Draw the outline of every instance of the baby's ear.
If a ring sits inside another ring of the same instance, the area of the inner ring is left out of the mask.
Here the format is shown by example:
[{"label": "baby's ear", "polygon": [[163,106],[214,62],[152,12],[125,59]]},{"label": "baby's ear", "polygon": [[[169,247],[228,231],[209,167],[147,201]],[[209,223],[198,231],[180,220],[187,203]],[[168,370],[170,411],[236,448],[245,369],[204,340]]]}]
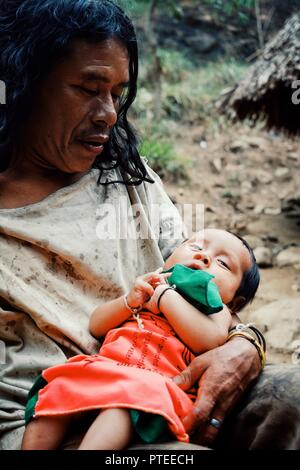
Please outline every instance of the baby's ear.
[{"label": "baby's ear", "polygon": [[236,313],[240,311],[246,304],[246,298],[242,296],[239,296],[235,298],[227,305],[230,310],[234,313]]}]

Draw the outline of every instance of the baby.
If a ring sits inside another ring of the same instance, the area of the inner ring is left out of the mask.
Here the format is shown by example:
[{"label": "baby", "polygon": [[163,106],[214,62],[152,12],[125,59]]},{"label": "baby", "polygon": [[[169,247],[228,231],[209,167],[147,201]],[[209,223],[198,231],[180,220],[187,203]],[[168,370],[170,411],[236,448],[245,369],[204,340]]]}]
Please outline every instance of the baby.
[{"label": "baby", "polygon": [[253,299],[259,284],[259,274],[253,251],[243,239],[225,230],[207,229],[204,233],[204,238],[199,234],[183,242],[166,261],[163,268],[137,278],[129,293],[96,308],[90,319],[90,332],[96,337],[106,336],[99,353],[93,356],[82,355],[73,357],[63,364],[46,369],[35,383],[30,392],[25,417],[27,424],[21,449],[55,449],[59,447],[74,415],[82,411],[95,410],[96,416],[80,444],[79,449],[116,450],[126,448],[133,438],[148,442],[157,442],[175,436],[179,441],[188,442],[190,438],[183,427],[183,418],[191,411],[195,397],[195,389],[185,393],[171,379],[183,370],[196,355],[223,344],[226,340],[235,314]]}]

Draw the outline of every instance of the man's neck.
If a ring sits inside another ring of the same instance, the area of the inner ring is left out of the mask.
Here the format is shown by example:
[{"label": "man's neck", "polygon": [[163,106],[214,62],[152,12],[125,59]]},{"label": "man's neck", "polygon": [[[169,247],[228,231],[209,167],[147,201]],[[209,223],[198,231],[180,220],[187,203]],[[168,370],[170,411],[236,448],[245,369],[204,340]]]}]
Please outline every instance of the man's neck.
[{"label": "man's neck", "polygon": [[29,159],[22,163],[14,159],[12,165],[4,172],[0,174],[0,208],[6,209],[21,207],[39,202],[62,188],[70,185],[78,181],[86,173],[75,173],[71,174],[60,172],[56,170],[33,164]]}]

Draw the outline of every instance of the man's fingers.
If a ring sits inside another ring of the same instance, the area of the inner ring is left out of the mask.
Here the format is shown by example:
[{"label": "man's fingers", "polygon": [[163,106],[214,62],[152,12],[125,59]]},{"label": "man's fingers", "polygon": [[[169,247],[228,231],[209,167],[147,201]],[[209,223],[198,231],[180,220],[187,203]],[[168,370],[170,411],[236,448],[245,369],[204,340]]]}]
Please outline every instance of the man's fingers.
[{"label": "man's fingers", "polygon": [[209,421],[212,412],[215,406],[215,402],[212,398],[212,394],[202,386],[201,381],[200,383],[196,400],[192,412],[184,418],[183,423],[185,428],[188,433],[192,434],[198,427],[201,431],[206,426]]},{"label": "man's fingers", "polygon": [[213,411],[213,417],[209,418],[207,423],[196,431],[193,435],[191,440],[196,443],[203,445],[208,446],[213,443],[217,436],[219,432],[223,422],[224,416]]},{"label": "man's fingers", "polygon": [[202,356],[198,356],[191,362],[189,366],[185,369],[177,376],[173,378],[174,383],[178,386],[183,390],[186,391],[192,388],[195,382],[199,380],[206,369],[206,363]]}]

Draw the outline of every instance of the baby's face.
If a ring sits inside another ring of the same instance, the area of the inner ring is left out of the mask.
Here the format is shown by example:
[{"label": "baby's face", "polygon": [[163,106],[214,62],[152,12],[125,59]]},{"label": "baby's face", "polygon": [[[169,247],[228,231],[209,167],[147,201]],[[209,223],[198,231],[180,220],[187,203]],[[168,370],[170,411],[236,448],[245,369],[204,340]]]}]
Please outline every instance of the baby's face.
[{"label": "baby's face", "polygon": [[164,269],[168,269],[177,263],[192,268],[204,270],[215,277],[212,281],[216,284],[219,290],[223,303],[226,304],[233,300],[235,294],[241,283],[244,274],[251,266],[251,258],[247,249],[238,238],[226,231],[214,229],[208,229],[204,231],[204,239],[202,231],[179,246],[167,260],[164,265]]}]

